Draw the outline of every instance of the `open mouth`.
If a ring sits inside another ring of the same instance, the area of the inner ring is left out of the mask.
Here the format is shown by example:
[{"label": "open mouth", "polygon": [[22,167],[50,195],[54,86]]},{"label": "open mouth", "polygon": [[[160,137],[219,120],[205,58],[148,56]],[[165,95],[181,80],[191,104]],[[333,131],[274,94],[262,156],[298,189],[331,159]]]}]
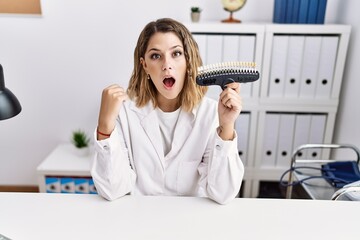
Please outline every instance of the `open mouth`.
[{"label": "open mouth", "polygon": [[165,78],[163,81],[164,85],[168,88],[171,88],[175,83],[175,79],[171,77],[169,78]]}]

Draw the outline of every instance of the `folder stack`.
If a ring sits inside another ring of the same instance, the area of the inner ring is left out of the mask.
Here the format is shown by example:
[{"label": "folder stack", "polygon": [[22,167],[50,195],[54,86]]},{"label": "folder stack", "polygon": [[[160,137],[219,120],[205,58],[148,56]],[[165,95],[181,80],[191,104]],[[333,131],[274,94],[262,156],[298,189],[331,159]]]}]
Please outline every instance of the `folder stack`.
[{"label": "folder stack", "polygon": [[324,24],[325,14],[326,10],[327,0],[275,0],[274,9],[273,22],[276,23],[301,24]]},{"label": "folder stack", "polygon": [[87,194],[97,194],[97,192],[92,179],[91,177],[68,176],[67,176],[46,176],[45,178],[46,190],[47,193],[66,193]]},{"label": "folder stack", "polygon": [[309,99],[330,100],[333,86],[334,71],[338,52],[339,40],[339,36],[327,36],[315,35],[308,36],[294,35],[276,35],[273,39],[272,53],[268,97],[274,98],[295,99]]},{"label": "folder stack", "polygon": [[[300,113],[278,112],[265,112],[264,131],[263,139],[264,137],[261,167],[270,168],[276,167],[285,168],[289,168],[293,151],[300,145],[308,143],[323,143],[325,135],[325,131],[327,119],[327,114],[317,113]],[[322,153],[321,150],[316,149],[314,150],[308,150],[297,157],[299,159],[319,159]]]}]

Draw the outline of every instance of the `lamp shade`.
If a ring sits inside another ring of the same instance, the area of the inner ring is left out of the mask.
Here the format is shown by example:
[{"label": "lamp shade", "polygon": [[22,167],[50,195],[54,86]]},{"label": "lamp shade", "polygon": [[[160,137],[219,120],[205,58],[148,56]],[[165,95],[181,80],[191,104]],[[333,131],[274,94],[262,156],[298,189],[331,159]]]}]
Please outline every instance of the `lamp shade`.
[{"label": "lamp shade", "polygon": [[0,63],[0,120],[4,120],[15,116],[20,113],[22,109],[20,104],[18,100],[14,94],[8,89],[5,86],[4,76],[3,71],[2,65]]}]

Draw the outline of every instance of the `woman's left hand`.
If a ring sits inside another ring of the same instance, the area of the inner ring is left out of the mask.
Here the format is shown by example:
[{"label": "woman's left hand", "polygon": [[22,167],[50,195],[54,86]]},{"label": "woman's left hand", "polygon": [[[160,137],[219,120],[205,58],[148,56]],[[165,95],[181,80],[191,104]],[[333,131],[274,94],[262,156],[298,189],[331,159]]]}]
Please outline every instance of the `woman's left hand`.
[{"label": "woman's left hand", "polygon": [[227,86],[222,92],[219,99],[218,106],[219,120],[220,128],[225,130],[225,128],[228,130],[232,129],[233,131],[235,122],[240,113],[242,109],[242,100],[240,94],[240,83],[235,82],[233,83],[227,84]]}]

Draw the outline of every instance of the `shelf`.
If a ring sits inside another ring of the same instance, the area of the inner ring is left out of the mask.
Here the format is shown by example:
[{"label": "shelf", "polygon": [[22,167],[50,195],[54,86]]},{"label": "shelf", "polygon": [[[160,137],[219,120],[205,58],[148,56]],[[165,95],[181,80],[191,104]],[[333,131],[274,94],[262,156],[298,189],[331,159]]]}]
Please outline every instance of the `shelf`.
[{"label": "shelf", "polygon": [[[260,79],[250,85],[242,85],[241,92],[243,99],[243,113],[248,113],[249,122],[237,121],[237,129],[241,132],[247,132],[246,140],[240,139],[238,145],[244,157],[245,173],[242,193],[244,197],[258,197],[259,181],[279,181],[281,174],[290,167],[290,157],[292,152],[299,144],[310,143],[331,143],[338,109],[342,82],[349,39],[352,26],[337,24],[278,24],[264,23],[226,24],[219,22],[202,22],[185,24],[193,34],[198,44],[204,64],[209,64],[227,61],[255,61],[260,72]],[[328,153],[323,151],[322,156],[326,157]],[[270,146],[272,154],[267,156]],[[273,163],[269,166],[264,168],[264,160],[266,165]],[[276,122],[268,123],[269,118]],[[282,155],[283,151],[288,154]]]},{"label": "shelf", "polygon": [[78,150],[71,144],[61,144],[55,148],[48,156],[37,168],[37,173],[41,175],[62,176],[90,176],[90,166],[92,159],[92,154],[85,156],[79,156],[76,150]]}]

